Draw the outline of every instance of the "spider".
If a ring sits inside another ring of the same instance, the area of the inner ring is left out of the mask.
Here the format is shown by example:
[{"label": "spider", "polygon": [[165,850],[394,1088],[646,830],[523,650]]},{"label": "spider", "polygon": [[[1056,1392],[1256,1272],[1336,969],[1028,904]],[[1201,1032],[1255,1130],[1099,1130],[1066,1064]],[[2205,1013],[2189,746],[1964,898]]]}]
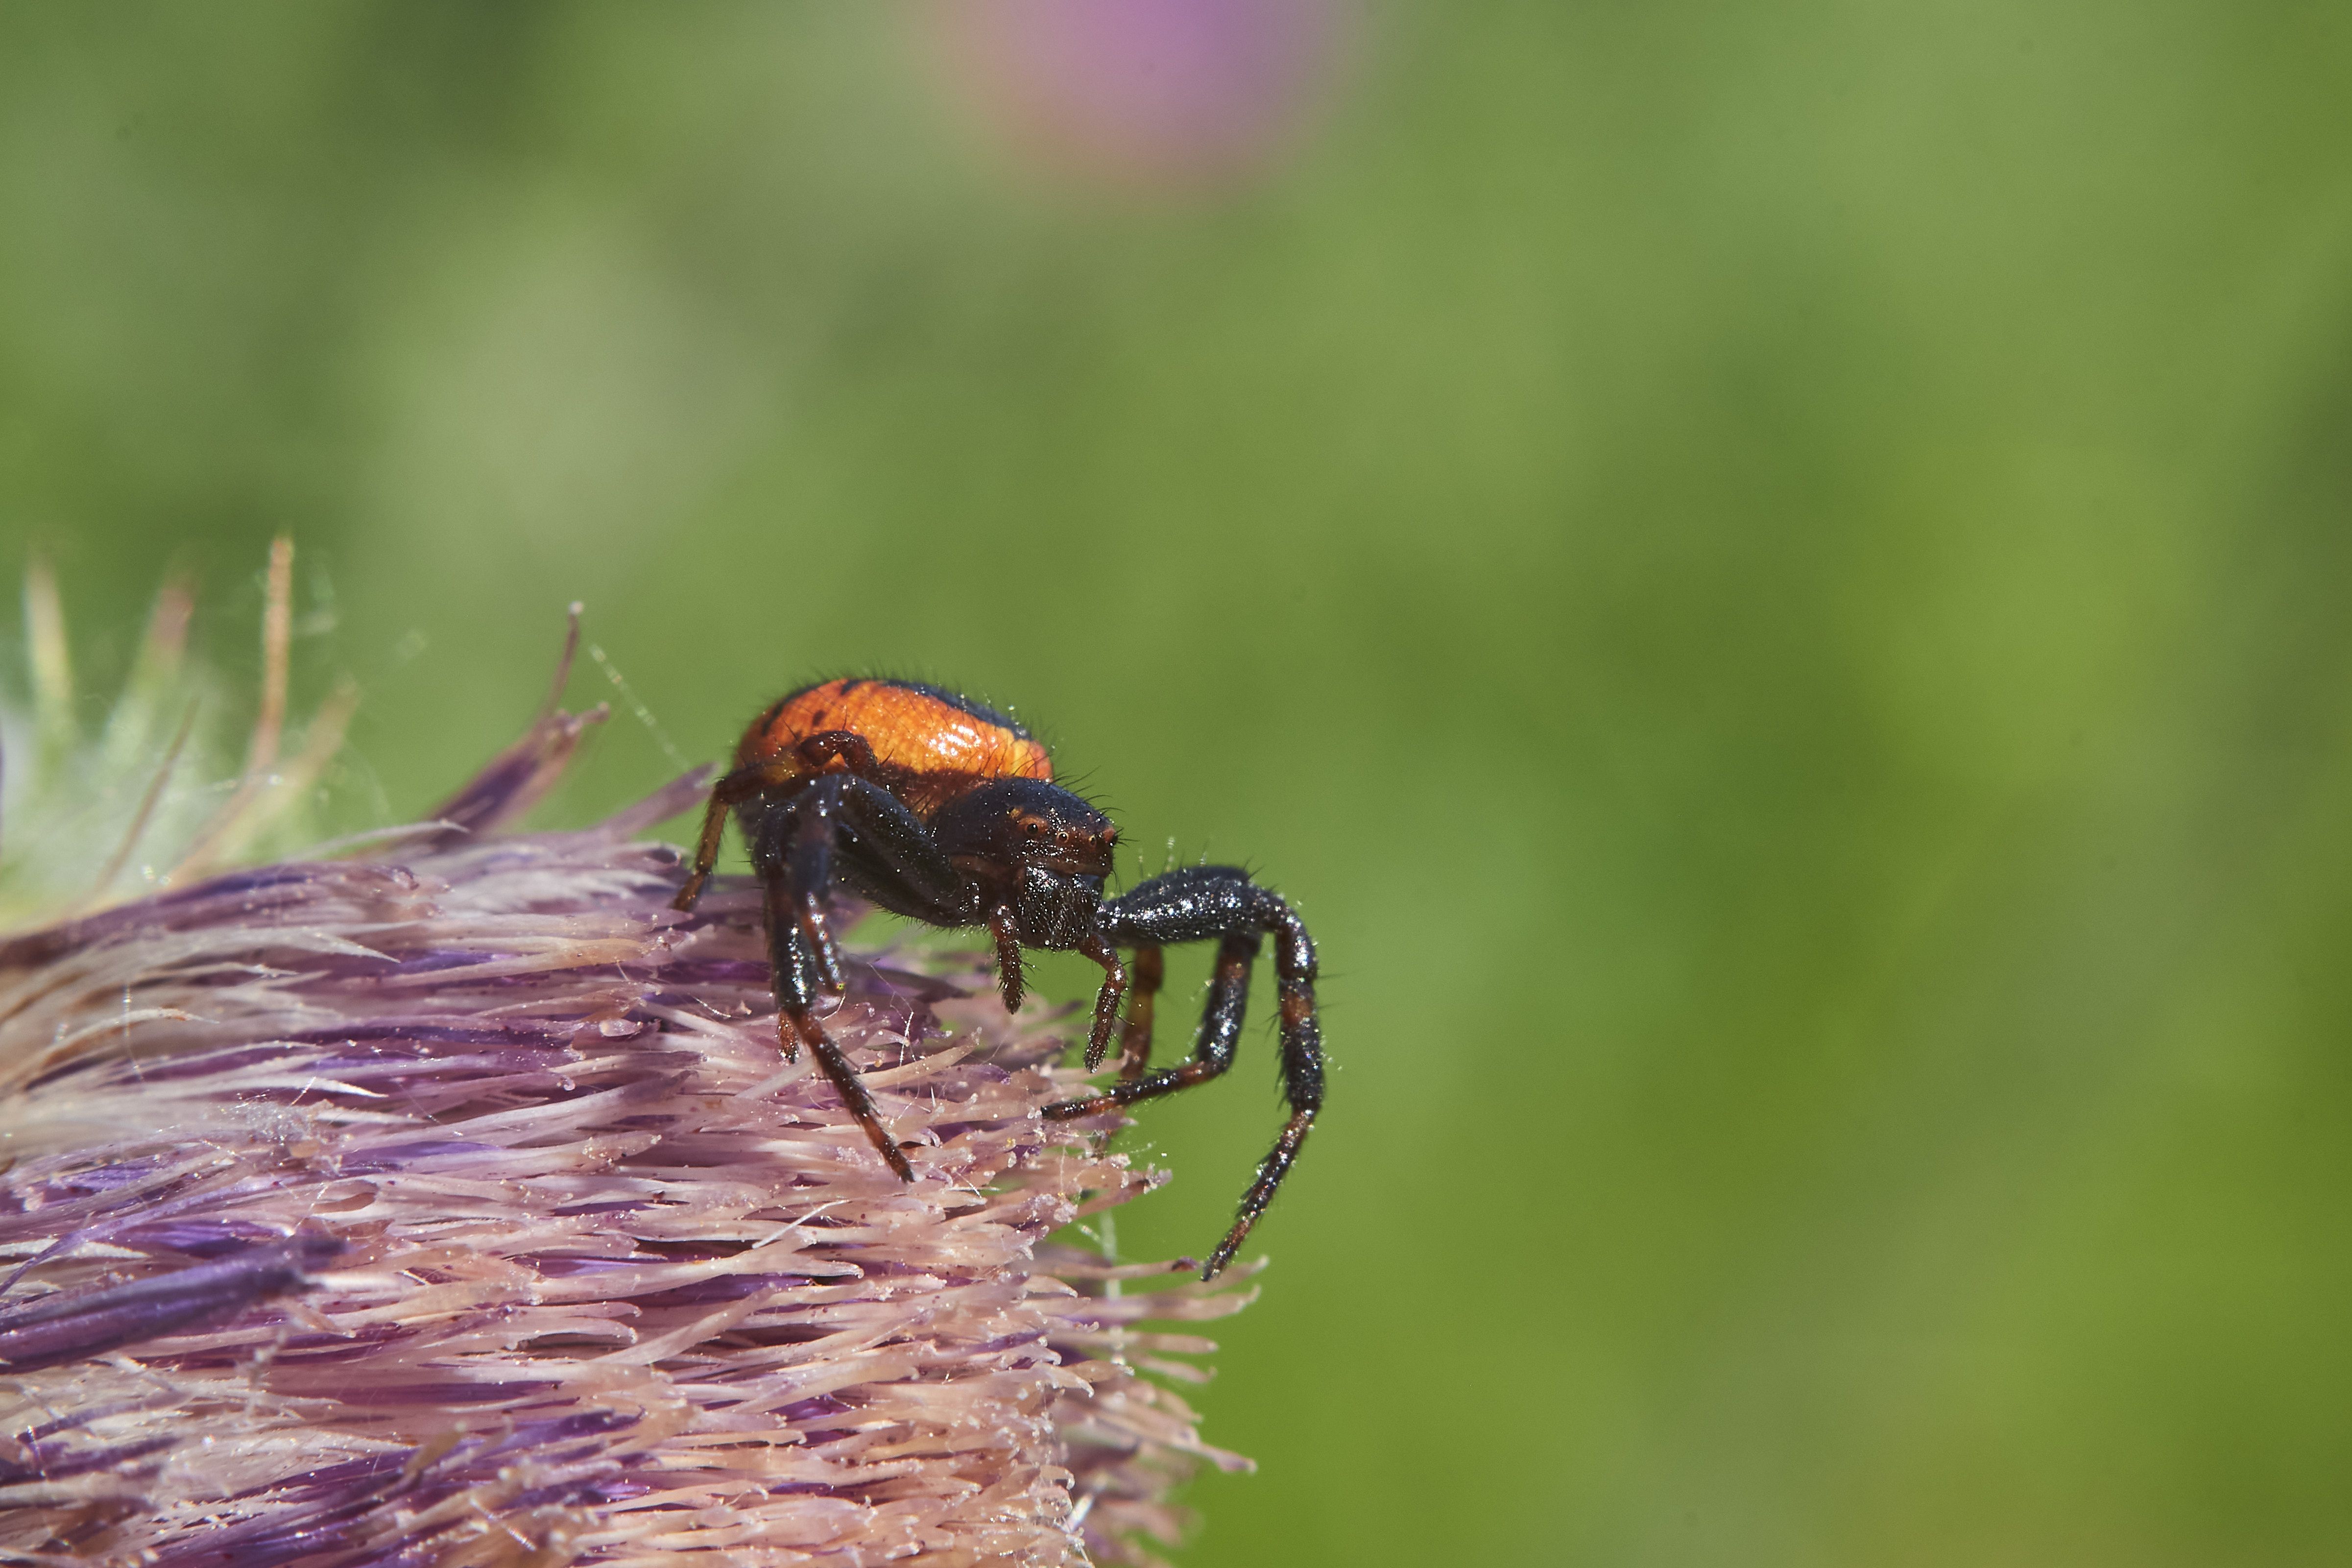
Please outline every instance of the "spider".
[{"label": "spider", "polygon": [[[1009,716],[935,686],[887,679],[833,679],[781,698],[751,723],[710,797],[691,870],[673,904],[692,910],[714,866],[729,810],[734,811],[761,885],[782,1048],[791,1061],[803,1042],[888,1166],[906,1182],[915,1175],[852,1066],[813,1016],[819,997],[844,993],[842,955],[828,920],[828,895],[844,889],[895,912],[942,928],[985,926],[992,935],[1000,990],[1008,1011],[1024,998],[1023,947],[1079,952],[1104,969],[1084,1058],[1089,1073],[1100,1069],[1127,998],[1116,1086],[1045,1108],[1048,1119],[1068,1121],[1206,1083],[1230,1068],[1243,1024],[1252,969],[1265,935],[1274,935],[1279,994],[1281,1069],[1290,1116],[1239,1205],[1237,1219],[1202,1270],[1208,1280],[1226,1268],[1295,1161],[1322,1103],[1323,1065],[1314,990],[1316,948],[1296,911],[1239,868],[1201,865],[1174,870],[1105,900],[1118,829],[1099,810],[1054,782],[1047,751]],[[1220,947],[1192,1061],[1149,1071],[1154,1000],[1163,980],[1162,945],[1216,940]],[[1119,949],[1134,952],[1131,974]]]}]

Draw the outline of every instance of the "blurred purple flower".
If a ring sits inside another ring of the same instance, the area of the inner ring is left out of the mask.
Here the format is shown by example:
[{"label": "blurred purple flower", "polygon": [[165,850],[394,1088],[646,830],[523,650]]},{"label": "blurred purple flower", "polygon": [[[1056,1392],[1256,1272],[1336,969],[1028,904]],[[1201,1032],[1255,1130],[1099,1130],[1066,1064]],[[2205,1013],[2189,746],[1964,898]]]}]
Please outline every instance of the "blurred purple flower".
[{"label": "blurred purple flower", "polygon": [[992,122],[1028,157],[1051,168],[1118,186],[1181,190],[1227,185],[1266,166],[1290,145],[1321,97],[1343,41],[1341,0],[956,0],[933,10],[951,75]]},{"label": "blurred purple flower", "polygon": [[497,837],[551,781],[588,719],[551,711],[430,823],[358,858],[300,860],[239,870],[0,941],[0,1554],[19,1562],[274,1565],[1146,1561],[1139,1538],[1179,1532],[1167,1493],[1198,1462],[1244,1464],[1200,1442],[1185,1405],[1139,1371],[1195,1379],[1205,1341],[1137,1325],[1225,1315],[1246,1298],[1047,1243],[1056,1228],[1146,1191],[1153,1179],[1035,1114],[1072,1090],[1058,1034],[1005,1014],[962,949],[866,950],[828,1027],[865,1071],[921,1179],[897,1181],[822,1079],[777,1058],[756,897],[719,884],[692,917],[671,912],[677,853],[631,836],[693,804],[698,774],[586,832]]}]

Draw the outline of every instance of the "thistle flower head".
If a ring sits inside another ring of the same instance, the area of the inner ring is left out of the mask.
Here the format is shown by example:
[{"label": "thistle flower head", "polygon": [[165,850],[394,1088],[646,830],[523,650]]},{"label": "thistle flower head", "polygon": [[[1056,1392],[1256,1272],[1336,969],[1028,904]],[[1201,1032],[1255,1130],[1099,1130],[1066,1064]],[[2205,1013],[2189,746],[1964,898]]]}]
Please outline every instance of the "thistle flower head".
[{"label": "thistle flower head", "polygon": [[[1055,1230],[1147,1190],[1156,1179],[1035,1112],[1069,1091],[1060,1034],[1003,1010],[966,950],[904,942],[860,950],[829,1031],[866,1075],[920,1179],[897,1180],[820,1077],[778,1058],[756,896],[719,883],[691,917],[670,911],[677,853],[633,836],[694,804],[697,774],[585,832],[500,835],[560,768],[587,719],[552,710],[426,825],[346,854],[175,879],[155,892],[0,937],[0,1552],[20,1561],[259,1565],[1139,1561],[1181,1523],[1167,1495],[1199,1462],[1244,1463],[1201,1443],[1185,1405],[1142,1372],[1194,1379],[1201,1339],[1140,1325],[1222,1316],[1244,1296],[1050,1242]],[[215,815],[187,831],[215,845],[244,829]]]}]

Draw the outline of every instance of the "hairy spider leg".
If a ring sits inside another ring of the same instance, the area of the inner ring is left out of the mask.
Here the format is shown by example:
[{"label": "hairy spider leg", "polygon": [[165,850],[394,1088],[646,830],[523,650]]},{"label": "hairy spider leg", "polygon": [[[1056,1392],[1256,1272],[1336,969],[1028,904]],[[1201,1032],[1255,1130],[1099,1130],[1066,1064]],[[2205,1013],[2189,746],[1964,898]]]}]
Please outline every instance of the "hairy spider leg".
[{"label": "hairy spider leg", "polygon": [[1107,1091],[1048,1106],[1042,1114],[1052,1120],[1069,1120],[1179,1091],[1220,1077],[1230,1068],[1245,1012],[1251,970],[1265,932],[1275,935],[1280,1011],[1281,1072],[1291,1115],[1240,1203],[1236,1221],[1203,1268],[1202,1279],[1213,1279],[1229,1264],[1293,1164],[1322,1104],[1323,1066],[1314,991],[1316,950],[1303,922],[1279,897],[1258,886],[1238,867],[1196,867],[1165,874],[1104,905],[1100,930],[1111,942],[1138,948],[1219,938],[1219,950],[1192,1062],[1123,1080]]},{"label": "hairy spider leg", "polygon": [[[813,957],[819,984],[827,994],[841,994],[845,988],[841,954],[827,915],[825,899],[834,880],[836,826],[845,792],[838,779],[820,779],[799,790],[786,808],[791,825],[788,843],[772,847],[762,844],[763,872],[770,885],[765,918],[772,932],[780,913],[787,913],[797,927],[806,952]],[[775,889],[778,879],[772,869],[776,847],[782,847],[781,885],[789,891],[789,911],[780,909]]]},{"label": "hairy spider leg", "polygon": [[[811,1006],[821,994],[840,994],[845,986],[837,950],[823,910],[822,890],[830,884],[833,823],[825,796],[838,795],[819,784],[802,791],[778,811],[782,822],[771,821],[754,848],[762,874],[765,921],[778,1003],[780,1044],[788,1061],[796,1058],[801,1042],[808,1044],[815,1061],[883,1159],[903,1182],[914,1180],[912,1168],[883,1123],[876,1103],[846,1058],[814,1017]],[[790,835],[782,864],[775,864],[773,838],[779,826]]]},{"label": "hairy spider leg", "polygon": [[839,879],[885,910],[938,926],[953,927],[971,924],[977,916],[978,895],[930,837],[921,818],[881,784],[858,775],[829,775],[809,785],[804,793],[818,795],[834,827],[832,842],[839,861]]},{"label": "hairy spider leg", "polygon": [[1092,1024],[1085,1054],[1086,1069],[1090,1073],[1099,1068],[1112,1034],[1118,1025],[1119,1006],[1130,985],[1129,971],[1120,962],[1116,946],[1097,929],[1081,942],[1076,951],[1104,967],[1105,977],[1096,1002]]},{"label": "hairy spider leg", "polygon": [[[808,1044],[814,1060],[861,1126],[870,1142],[902,1180],[912,1182],[913,1170],[882,1123],[878,1109],[844,1053],[826,1035],[810,1011],[809,1002],[818,992],[821,978],[815,959],[793,917],[788,890],[781,878],[767,883],[768,931],[772,960],[778,976],[780,1040],[788,1060],[796,1059],[801,1043]],[[789,973],[792,997],[783,996]]]},{"label": "hairy spider leg", "polygon": [[[1139,943],[1135,949],[1132,968],[1132,988],[1121,1037],[1118,1072],[1121,1081],[1131,1081],[1140,1077],[1148,1068],[1154,1026],[1155,999],[1165,979],[1162,949],[1155,943]],[[1098,1064],[1088,1062],[1089,1072]]]},{"label": "hairy spider leg", "polygon": [[929,843],[919,822],[905,805],[870,780],[845,773],[820,775],[757,811],[749,836],[765,894],[765,920],[779,1007],[779,1041],[789,1061],[804,1040],[881,1156],[903,1180],[913,1181],[913,1170],[882,1122],[878,1110],[850,1062],[818,1025],[812,1009],[821,994],[841,995],[845,984],[824,900],[839,870],[889,909],[950,924],[959,911],[955,868]]},{"label": "hairy spider leg", "polygon": [[767,791],[787,784],[801,775],[802,770],[790,761],[777,761],[739,768],[717,781],[708,803],[694,859],[687,879],[671,906],[683,912],[695,908],[717,861],[729,810]]}]

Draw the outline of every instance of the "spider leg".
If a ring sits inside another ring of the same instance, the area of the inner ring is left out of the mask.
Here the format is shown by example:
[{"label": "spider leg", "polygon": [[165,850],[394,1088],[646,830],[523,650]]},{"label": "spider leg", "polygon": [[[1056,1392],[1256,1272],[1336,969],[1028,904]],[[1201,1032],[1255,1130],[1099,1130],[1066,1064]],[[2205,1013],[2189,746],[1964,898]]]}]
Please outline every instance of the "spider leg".
[{"label": "spider leg", "polygon": [[766,914],[772,938],[779,921],[788,921],[797,927],[824,991],[839,995],[845,988],[841,954],[826,912],[825,896],[832,884],[840,790],[835,780],[824,780],[803,791],[793,803],[791,837],[784,850],[782,878],[769,877]]},{"label": "spider leg", "polygon": [[779,1006],[779,1046],[787,1062],[795,1062],[806,1031],[795,1020],[805,1017],[824,989],[822,973],[796,918],[798,900],[782,874],[767,878],[763,882],[764,924],[772,963],[772,986]]},{"label": "spider leg", "polygon": [[817,966],[824,990],[837,994],[845,989],[840,950],[826,912],[826,895],[842,879],[889,910],[943,926],[968,923],[971,900],[954,866],[932,843],[919,818],[878,784],[854,774],[831,774],[809,782],[793,795],[766,807],[758,823],[752,851],[755,868],[772,883],[780,872],[791,888],[791,906],[780,911],[772,894],[768,913],[772,925],[780,914],[798,927]]},{"label": "spider leg", "polygon": [[1148,1067],[1153,1032],[1155,998],[1164,980],[1164,962],[1160,946],[1150,943],[1137,944],[1132,969],[1132,987],[1122,1033],[1118,1074],[1123,1082],[1139,1078]]},{"label": "spider leg", "polygon": [[1077,951],[1105,968],[1105,978],[1097,996],[1085,1058],[1087,1071],[1090,1073],[1099,1068],[1112,1033],[1118,1024],[1119,1005],[1129,987],[1129,973],[1118,959],[1117,948],[1097,931],[1079,945]]},{"label": "spider leg", "polygon": [[961,873],[936,844],[921,819],[882,786],[861,777],[843,776],[838,783],[839,799],[834,812],[840,827],[835,840],[844,879],[884,909],[940,927],[971,925],[977,918],[978,900]]},{"label": "spider leg", "polygon": [[911,1166],[882,1124],[878,1110],[854,1067],[840,1048],[828,1038],[815,1019],[797,1008],[786,1006],[780,1016],[788,1028],[796,1029],[808,1041],[815,1061],[865,1131],[871,1143],[902,1181],[912,1183],[915,1178]]},{"label": "spider leg", "polygon": [[852,774],[820,778],[763,812],[753,838],[752,857],[763,882],[765,922],[779,1008],[779,1037],[787,1060],[794,1059],[803,1040],[877,1152],[902,1180],[913,1181],[913,1170],[883,1123],[878,1109],[850,1062],[814,1017],[813,1006],[822,994],[841,994],[845,979],[824,904],[839,865],[853,866],[857,879],[880,884],[877,890],[904,892],[924,912],[919,889],[955,876],[916,828],[910,837],[896,816],[912,816],[881,788]]},{"label": "spider leg", "polygon": [[671,906],[681,911],[693,910],[716,863],[729,808],[794,777],[791,764],[765,763],[735,770],[716,782],[707,806],[694,859],[688,878]]},{"label": "spider leg", "polygon": [[1213,1279],[1226,1267],[1272,1199],[1295,1160],[1322,1106],[1323,1063],[1314,991],[1316,951],[1304,923],[1281,898],[1258,886],[1238,868],[1195,866],[1152,879],[1104,905],[1101,931],[1110,942],[1138,948],[1138,970],[1143,970],[1143,950],[1167,943],[1219,939],[1219,952],[1192,1062],[1125,1079],[1107,1091],[1045,1108],[1047,1119],[1068,1120],[1179,1091],[1219,1077],[1230,1068],[1245,1012],[1251,970],[1265,934],[1274,935],[1281,1018],[1279,1027],[1281,1070],[1290,1116],[1239,1205],[1236,1221],[1203,1268],[1202,1279]]},{"label": "spider leg", "polygon": [[784,875],[771,878],[767,884],[767,929],[779,1005],[778,1026],[781,1045],[787,1061],[796,1060],[802,1041],[808,1043],[819,1068],[831,1082],[879,1154],[902,1181],[913,1182],[914,1171],[883,1123],[878,1109],[844,1053],[826,1035],[810,1009],[822,986],[822,973],[803,928],[794,917],[799,904]]},{"label": "spider leg", "polygon": [[729,805],[715,788],[707,806],[697,848],[688,878],[674,900],[671,907],[681,911],[691,910],[696,905],[717,859],[723,834]]}]

